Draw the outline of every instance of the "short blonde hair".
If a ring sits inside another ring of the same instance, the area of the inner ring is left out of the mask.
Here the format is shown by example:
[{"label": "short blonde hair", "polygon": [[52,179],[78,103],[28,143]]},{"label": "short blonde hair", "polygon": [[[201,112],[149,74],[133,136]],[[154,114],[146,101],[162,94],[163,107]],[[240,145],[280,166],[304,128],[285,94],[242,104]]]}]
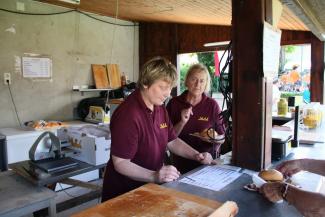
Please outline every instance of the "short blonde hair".
[{"label": "short blonde hair", "polygon": [[207,94],[210,90],[210,88],[211,78],[209,72],[206,66],[202,64],[198,63],[193,65],[188,69],[188,71],[185,77],[185,83],[184,81],[186,88],[188,80],[194,73],[199,72],[199,73],[204,72],[206,75],[206,84],[205,91]]},{"label": "short blonde hair", "polygon": [[165,58],[161,57],[155,57],[148,61],[144,64],[140,71],[140,75],[137,83],[139,88],[142,89],[146,86],[150,87],[155,81],[159,80],[163,80],[170,83],[173,88],[176,84],[177,78],[177,72],[176,68],[170,61]]}]

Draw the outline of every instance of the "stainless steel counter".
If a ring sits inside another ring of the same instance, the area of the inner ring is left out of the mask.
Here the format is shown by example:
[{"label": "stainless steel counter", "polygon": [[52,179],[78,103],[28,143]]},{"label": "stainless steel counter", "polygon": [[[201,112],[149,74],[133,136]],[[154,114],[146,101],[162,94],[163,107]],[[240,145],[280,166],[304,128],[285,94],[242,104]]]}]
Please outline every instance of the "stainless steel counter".
[{"label": "stainless steel counter", "polygon": [[56,193],[44,187],[38,187],[29,182],[22,177],[16,174],[12,171],[0,172],[0,216],[3,217],[24,216],[47,207],[48,209],[49,216],[56,216],[56,212],[55,199]]}]

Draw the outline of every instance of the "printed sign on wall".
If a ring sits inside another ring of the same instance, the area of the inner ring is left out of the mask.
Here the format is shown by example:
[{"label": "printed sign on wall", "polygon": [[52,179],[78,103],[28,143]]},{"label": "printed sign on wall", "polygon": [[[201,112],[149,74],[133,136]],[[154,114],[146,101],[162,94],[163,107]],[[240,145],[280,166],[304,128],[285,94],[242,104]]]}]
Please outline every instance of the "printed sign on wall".
[{"label": "printed sign on wall", "polygon": [[22,57],[22,63],[23,77],[28,78],[51,78],[52,74],[52,60],[48,57]]}]

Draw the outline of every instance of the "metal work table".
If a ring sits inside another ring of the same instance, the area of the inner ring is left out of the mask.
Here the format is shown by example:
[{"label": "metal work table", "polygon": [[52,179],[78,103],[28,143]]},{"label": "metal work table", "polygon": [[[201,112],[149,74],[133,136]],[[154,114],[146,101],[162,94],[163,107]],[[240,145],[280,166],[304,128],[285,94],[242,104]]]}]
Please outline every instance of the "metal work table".
[{"label": "metal work table", "polygon": [[0,172],[0,217],[16,217],[25,215],[44,208],[48,207],[49,215],[50,217],[56,216],[56,210],[55,199],[56,193],[44,187],[38,187],[34,185],[20,176],[16,174],[12,171]]},{"label": "metal work table", "polygon": [[38,186],[42,186],[59,182],[73,176],[88,172],[94,170],[102,168],[106,166],[106,164],[99,165],[95,166],[81,161],[75,160],[78,164],[77,166],[64,170],[53,173],[47,173],[42,171],[42,170],[37,169],[36,168],[35,173],[26,172],[28,171],[25,170],[32,171],[31,167],[30,166],[29,161],[23,161],[12,164],[9,165],[9,169],[10,168],[20,175],[34,184]]},{"label": "metal work table", "polygon": [[[16,173],[16,176],[20,176],[20,179],[24,179],[24,181],[29,183],[33,188],[34,192],[37,187],[42,187],[48,185],[54,190],[56,183],[60,183],[82,187],[92,189],[88,194],[82,195],[78,197],[71,198],[70,200],[65,201],[58,204],[54,204],[55,209],[59,212],[77,205],[89,200],[99,197],[101,193],[101,186],[95,185],[90,183],[77,180],[69,178],[71,177],[91,171],[97,169],[104,168],[107,164],[96,165],[98,166],[91,165],[87,163],[75,160],[78,164],[77,166],[64,170],[53,173],[47,173],[39,169],[35,169],[34,173],[26,171],[31,171],[31,167],[28,161],[23,161],[8,165]],[[54,192],[46,188],[46,189],[54,194]],[[43,206],[39,209],[44,208]],[[1,217],[3,216],[0,214]]]},{"label": "metal work table", "polygon": [[[287,202],[279,203],[272,203],[270,202],[260,194],[256,192],[250,192],[242,187],[252,182],[251,176],[243,173],[238,179],[228,185],[220,191],[214,191],[179,182],[177,181],[164,184],[164,186],[188,193],[194,194],[206,198],[223,202],[230,200],[235,201],[239,207],[238,217],[275,217],[298,217],[302,216],[294,207],[287,204]],[[286,158],[284,160],[303,158],[325,159],[325,144],[316,144],[312,145],[301,145],[297,148],[294,148],[292,153]],[[203,166],[185,174],[188,175],[204,167]],[[275,165],[282,161],[274,162]]]}]

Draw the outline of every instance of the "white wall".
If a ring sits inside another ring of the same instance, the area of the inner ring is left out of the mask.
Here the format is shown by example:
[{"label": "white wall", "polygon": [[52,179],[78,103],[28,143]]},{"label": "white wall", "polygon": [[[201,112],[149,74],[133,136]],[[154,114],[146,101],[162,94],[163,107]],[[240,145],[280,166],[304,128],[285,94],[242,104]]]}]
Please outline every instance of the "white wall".
[{"label": "white wall", "polygon": [[[48,16],[23,15],[0,11],[0,127],[10,127],[19,126],[9,92],[8,85],[4,85],[3,78],[3,73],[7,72],[11,73],[12,80],[11,89],[21,122],[32,120],[73,120],[73,110],[81,99],[98,95],[98,93],[87,93],[82,97],[80,93],[71,91],[73,85],[94,85],[91,69],[91,64],[100,64],[115,63],[119,64],[121,71],[125,73],[131,81],[137,81],[139,60],[138,55],[138,26],[120,26],[104,23],[75,12],[65,14]],[[49,55],[53,62],[53,74],[51,79],[30,79],[22,77],[20,58],[27,53]],[[18,0],[24,4],[25,13],[49,13],[70,10],[65,8],[29,0]],[[0,8],[16,11],[16,0],[0,0]],[[92,15],[110,22],[115,22],[114,18]],[[117,20],[116,23],[132,25],[133,23],[127,21]]]}]

